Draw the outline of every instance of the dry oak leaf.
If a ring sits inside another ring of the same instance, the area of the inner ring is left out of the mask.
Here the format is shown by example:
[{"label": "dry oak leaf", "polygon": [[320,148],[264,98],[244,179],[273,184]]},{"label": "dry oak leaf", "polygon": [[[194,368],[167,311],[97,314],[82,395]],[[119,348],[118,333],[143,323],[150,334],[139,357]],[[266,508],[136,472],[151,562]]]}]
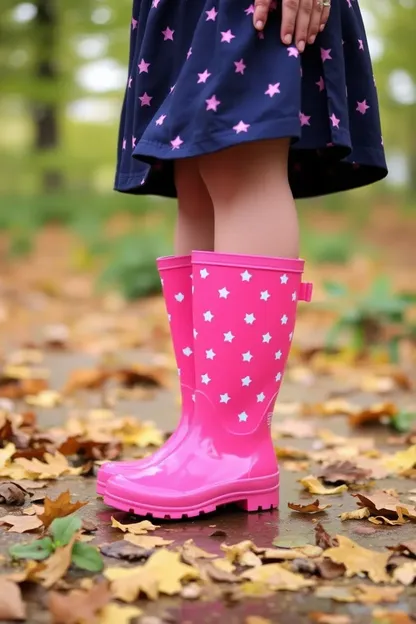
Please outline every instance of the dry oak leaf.
[{"label": "dry oak leaf", "polygon": [[386,570],[391,553],[382,553],[364,548],[348,538],[341,535],[337,535],[339,546],[327,549],[324,553],[324,557],[327,557],[335,563],[344,564],[346,568],[346,576],[351,577],[359,574],[366,573],[371,580],[375,583],[389,582],[390,578]]},{"label": "dry oak leaf", "polygon": [[162,537],[145,535],[125,534],[124,536],[124,540],[139,547],[149,550],[157,547],[171,545],[175,540],[166,540]]},{"label": "dry oak leaf", "polygon": [[315,502],[305,505],[293,503],[288,503],[288,508],[292,510],[300,513],[313,514],[324,511],[332,506],[331,504],[328,504],[320,506],[319,499],[316,499]]},{"label": "dry oak leaf", "polygon": [[48,593],[46,603],[52,619],[52,624],[95,624],[99,613],[111,599],[108,582],[102,582],[97,584],[87,591],[79,590],[70,591],[67,595],[54,591]]},{"label": "dry oak leaf", "polygon": [[319,495],[332,495],[341,493],[347,490],[349,488],[344,484],[336,487],[330,488],[326,488],[317,478],[312,475],[310,475],[299,480],[299,481],[304,487],[308,491],[312,494]]},{"label": "dry oak leaf", "polygon": [[351,511],[341,513],[340,516],[341,521],[352,520],[359,520],[369,518],[370,514],[370,510],[366,507],[365,507]]},{"label": "dry oak leaf", "polygon": [[328,465],[325,467],[319,476],[325,481],[329,483],[333,483],[342,482],[346,484],[358,483],[368,479],[371,477],[371,470],[365,470],[359,467],[355,463],[348,461],[340,461]]},{"label": "dry oak leaf", "polygon": [[403,472],[411,470],[416,467],[416,444],[403,451],[399,451],[393,455],[387,458],[384,463],[388,469],[397,474],[403,473]]},{"label": "dry oak leaf", "polygon": [[404,588],[400,587],[386,586],[380,587],[364,584],[359,584],[354,587],[354,594],[356,595],[357,601],[363,604],[393,603],[398,602],[400,596],[403,592]]},{"label": "dry oak leaf", "polygon": [[11,481],[9,482],[4,482],[0,483],[0,504],[14,505],[19,506],[24,504],[26,495],[30,495],[28,491],[17,483]]},{"label": "dry oak leaf", "polygon": [[158,550],[149,558],[143,566],[128,568],[115,567],[106,569],[103,574],[111,583],[111,591],[114,597],[126,602],[134,602],[142,592],[151,600],[156,600],[160,593],[171,595],[179,594],[182,589],[181,581],[201,578],[198,570],[180,561],[180,553],[164,550]]},{"label": "dry oak leaf", "polygon": [[[103,608],[100,613],[98,624],[130,624],[132,620],[137,618],[142,614],[142,610],[134,606],[120,605],[116,603],[110,603]],[[90,620],[88,620],[88,624],[90,624]]]},{"label": "dry oak leaf", "polygon": [[269,588],[275,591],[283,590],[294,591],[316,585],[316,581],[305,579],[302,575],[291,572],[278,563],[273,563],[271,564],[263,565],[260,567],[253,568],[242,573],[240,578],[244,578],[254,582],[264,583]]},{"label": "dry oak leaf", "polygon": [[335,614],[320,612],[310,612],[308,615],[311,620],[317,624],[352,624],[351,616],[340,614]]},{"label": "dry oak leaf", "polygon": [[394,580],[406,586],[412,585],[416,580],[416,561],[409,561],[400,566],[393,571],[393,576]]},{"label": "dry oak leaf", "polygon": [[233,563],[237,563],[243,566],[252,567],[257,567],[262,565],[261,559],[256,553],[261,551],[254,543],[248,540],[243,541],[233,545],[221,544],[221,550],[225,553],[227,560]]},{"label": "dry oak leaf", "polygon": [[23,601],[20,588],[18,585],[4,577],[0,577],[0,621],[19,621],[26,620],[26,606]]},{"label": "dry oak leaf", "polygon": [[371,515],[383,516],[387,518],[391,518],[395,521],[399,520],[399,525],[404,523],[402,516],[406,516],[413,519],[416,519],[416,507],[402,502],[395,496],[388,492],[381,490],[379,490],[370,495],[358,493],[352,495],[359,499],[358,505],[367,507],[370,511]]},{"label": "dry oak leaf", "polygon": [[78,501],[74,503],[70,502],[71,495],[69,490],[60,494],[57,499],[53,500],[45,496],[44,505],[44,512],[38,515],[39,519],[43,522],[45,528],[48,528],[54,519],[65,517],[73,513],[87,504],[87,502]]},{"label": "dry oak leaf", "polygon": [[64,577],[71,564],[72,552],[73,546],[80,534],[75,534],[66,546],[56,548],[53,554],[47,559],[38,563],[38,568],[35,572],[34,577],[42,586],[48,589],[52,587],[55,583]]},{"label": "dry oak leaf", "polygon": [[54,479],[63,475],[79,475],[82,471],[82,467],[78,468],[72,468],[69,464],[67,458],[58,452],[55,452],[55,454],[45,453],[42,462],[35,458],[35,459],[30,460],[23,458],[16,459],[14,463],[19,467],[23,468],[29,478],[50,479]]},{"label": "dry oak leaf", "polygon": [[161,527],[158,525],[153,525],[151,521],[145,520],[137,523],[125,524],[125,525],[116,520],[114,517],[111,517],[111,527],[120,529],[124,533],[128,532],[134,535],[145,535],[149,531],[154,531]]},{"label": "dry oak leaf", "polygon": [[22,533],[31,531],[35,530],[39,528],[43,525],[42,521],[36,516],[31,516],[25,515],[15,516],[10,514],[0,518],[0,524],[5,524],[10,525],[8,532]]}]

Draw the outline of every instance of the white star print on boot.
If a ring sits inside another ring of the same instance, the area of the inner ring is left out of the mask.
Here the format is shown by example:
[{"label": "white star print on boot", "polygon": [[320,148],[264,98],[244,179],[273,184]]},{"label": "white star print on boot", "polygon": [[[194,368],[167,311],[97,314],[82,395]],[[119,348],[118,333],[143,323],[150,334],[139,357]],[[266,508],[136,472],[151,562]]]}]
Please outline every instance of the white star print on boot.
[{"label": "white star print on boot", "polygon": [[279,473],[270,431],[270,421],[289,352],[295,324],[297,301],[311,299],[312,285],[301,282],[304,264],[301,260],[225,254],[209,252],[193,252],[193,321],[197,336],[194,341],[196,398],[194,418],[188,435],[168,457],[149,469],[111,479],[106,490],[105,502],[119,509],[160,518],[174,518],[189,517],[213,511],[222,504],[236,502],[248,511],[278,507],[279,496]]},{"label": "white star print on boot", "polygon": [[98,471],[97,480],[97,494],[104,495],[108,479],[119,474],[136,474],[138,470],[151,466],[163,459],[171,453],[188,433],[194,408],[192,397],[194,393],[194,364],[192,314],[192,272],[190,256],[158,258],[157,264],[162,284],[162,288],[168,314],[174,350],[180,376],[180,383],[182,399],[182,410],[180,422],[175,432],[164,445],[149,457],[141,460],[113,462],[104,464]]}]

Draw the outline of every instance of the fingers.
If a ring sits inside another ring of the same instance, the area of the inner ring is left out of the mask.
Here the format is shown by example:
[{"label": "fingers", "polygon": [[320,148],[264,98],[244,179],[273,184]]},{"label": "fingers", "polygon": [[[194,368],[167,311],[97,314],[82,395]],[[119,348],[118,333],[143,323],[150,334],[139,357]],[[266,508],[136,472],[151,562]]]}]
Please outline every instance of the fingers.
[{"label": "fingers", "polygon": [[296,45],[299,51],[303,52],[305,48],[308,35],[309,27],[313,11],[313,0],[301,0],[298,12],[296,23],[295,37],[296,41]]},{"label": "fingers", "polygon": [[263,30],[266,24],[272,0],[255,0],[254,7],[253,22],[256,29],[260,31]]},{"label": "fingers", "polygon": [[323,5],[321,0],[313,0],[313,5],[309,25],[307,36],[307,44],[313,44],[318,33],[320,29],[322,22]]},{"label": "fingers", "polygon": [[282,14],[281,37],[282,41],[287,45],[291,44],[293,39],[297,19],[300,0],[282,0]]}]

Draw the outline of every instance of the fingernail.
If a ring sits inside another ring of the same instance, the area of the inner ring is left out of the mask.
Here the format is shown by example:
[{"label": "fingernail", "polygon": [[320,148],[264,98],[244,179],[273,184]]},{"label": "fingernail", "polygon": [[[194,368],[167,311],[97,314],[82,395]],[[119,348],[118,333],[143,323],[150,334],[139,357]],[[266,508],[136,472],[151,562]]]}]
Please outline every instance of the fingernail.
[{"label": "fingernail", "polygon": [[321,33],[324,29],[326,27],[324,26],[326,25],[322,24],[319,29]]},{"label": "fingernail", "polygon": [[261,30],[264,26],[264,22],[260,20],[256,21],[255,25],[256,29]]},{"label": "fingernail", "polygon": [[287,34],[283,39],[284,43],[287,45],[289,45],[292,41],[292,36],[289,34]]},{"label": "fingernail", "polygon": [[311,36],[308,41],[309,44],[313,44],[315,40],[315,36]]},{"label": "fingernail", "polygon": [[303,41],[299,41],[297,44],[297,46],[298,50],[302,53],[304,51],[305,47],[305,42]]}]

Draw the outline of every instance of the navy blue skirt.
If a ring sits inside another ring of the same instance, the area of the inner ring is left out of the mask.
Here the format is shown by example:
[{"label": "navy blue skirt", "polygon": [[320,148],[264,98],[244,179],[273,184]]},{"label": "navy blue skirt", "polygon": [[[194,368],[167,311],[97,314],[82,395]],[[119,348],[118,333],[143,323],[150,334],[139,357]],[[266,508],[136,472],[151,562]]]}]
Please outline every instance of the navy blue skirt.
[{"label": "navy blue skirt", "polygon": [[202,155],[250,141],[291,137],[289,178],[295,198],[321,195],[367,185],[385,177],[387,172],[381,132],[377,94],[364,26],[357,0],[333,0],[330,17],[326,28],[301,55],[294,46],[286,46],[280,41],[281,3],[275,1],[264,33],[255,32],[252,22],[253,5],[242,0],[134,0],[131,33],[129,71],[121,117],[115,189],[122,192],[175,197],[174,160]]}]

